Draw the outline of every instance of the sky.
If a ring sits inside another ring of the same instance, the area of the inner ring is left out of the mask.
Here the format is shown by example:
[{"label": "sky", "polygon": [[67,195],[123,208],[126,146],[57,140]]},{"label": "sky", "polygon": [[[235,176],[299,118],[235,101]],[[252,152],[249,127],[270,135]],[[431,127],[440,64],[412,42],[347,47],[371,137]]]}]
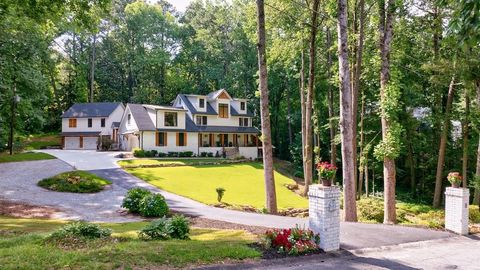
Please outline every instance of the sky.
[{"label": "sky", "polygon": [[192,0],[166,0],[170,3],[179,11],[184,12],[186,8],[188,5]]}]

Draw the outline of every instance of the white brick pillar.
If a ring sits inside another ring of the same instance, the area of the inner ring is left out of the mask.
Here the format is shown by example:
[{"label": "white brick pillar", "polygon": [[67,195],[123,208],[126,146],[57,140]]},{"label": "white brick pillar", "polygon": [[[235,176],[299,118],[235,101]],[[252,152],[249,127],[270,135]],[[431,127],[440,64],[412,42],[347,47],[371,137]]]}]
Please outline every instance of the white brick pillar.
[{"label": "white brick pillar", "polygon": [[469,203],[469,189],[448,187],[445,193],[446,196],[445,201],[445,227],[446,229],[459,234],[464,235],[468,235],[468,229],[469,215],[468,211]]},{"label": "white brick pillar", "polygon": [[326,251],[334,251],[339,249],[340,245],[340,220],[339,211],[340,205],[339,201],[340,197],[340,189],[336,186],[325,187],[322,185],[311,185],[309,189],[309,228],[320,235],[320,248]]}]

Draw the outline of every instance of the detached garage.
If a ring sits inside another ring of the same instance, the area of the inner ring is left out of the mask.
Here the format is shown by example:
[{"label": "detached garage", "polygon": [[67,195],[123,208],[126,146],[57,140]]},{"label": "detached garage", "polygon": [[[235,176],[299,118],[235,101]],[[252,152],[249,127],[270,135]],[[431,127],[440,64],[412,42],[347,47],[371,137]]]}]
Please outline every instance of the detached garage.
[{"label": "detached garage", "polygon": [[100,132],[62,132],[61,135],[63,139],[63,149],[67,149],[71,150],[74,149],[93,150],[97,150],[98,139]]}]

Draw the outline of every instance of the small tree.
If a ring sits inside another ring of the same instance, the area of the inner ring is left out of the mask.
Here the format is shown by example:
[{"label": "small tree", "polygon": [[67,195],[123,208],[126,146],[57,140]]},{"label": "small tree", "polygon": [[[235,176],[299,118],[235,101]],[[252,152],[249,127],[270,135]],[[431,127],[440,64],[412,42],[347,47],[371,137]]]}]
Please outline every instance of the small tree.
[{"label": "small tree", "polygon": [[217,197],[217,201],[220,203],[226,190],[222,187],[218,187],[217,189],[216,187]]}]

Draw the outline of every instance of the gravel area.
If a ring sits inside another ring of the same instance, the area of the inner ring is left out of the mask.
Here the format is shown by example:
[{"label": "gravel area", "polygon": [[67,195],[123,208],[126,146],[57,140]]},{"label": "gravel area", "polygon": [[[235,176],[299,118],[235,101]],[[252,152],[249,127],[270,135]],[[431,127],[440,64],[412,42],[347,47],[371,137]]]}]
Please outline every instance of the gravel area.
[{"label": "gravel area", "polygon": [[16,202],[22,202],[34,205],[54,207],[62,212],[51,213],[53,218],[68,219],[79,219],[91,221],[108,222],[124,222],[137,221],[142,219],[126,214],[120,207],[123,198],[127,190],[119,185],[114,185],[108,186],[105,190],[98,193],[88,194],[67,193],[50,191],[37,186],[37,182],[42,179],[53,176],[60,173],[72,170],[72,167],[63,161],[57,159],[55,160],[48,160],[10,163],[0,163],[0,199]]}]

